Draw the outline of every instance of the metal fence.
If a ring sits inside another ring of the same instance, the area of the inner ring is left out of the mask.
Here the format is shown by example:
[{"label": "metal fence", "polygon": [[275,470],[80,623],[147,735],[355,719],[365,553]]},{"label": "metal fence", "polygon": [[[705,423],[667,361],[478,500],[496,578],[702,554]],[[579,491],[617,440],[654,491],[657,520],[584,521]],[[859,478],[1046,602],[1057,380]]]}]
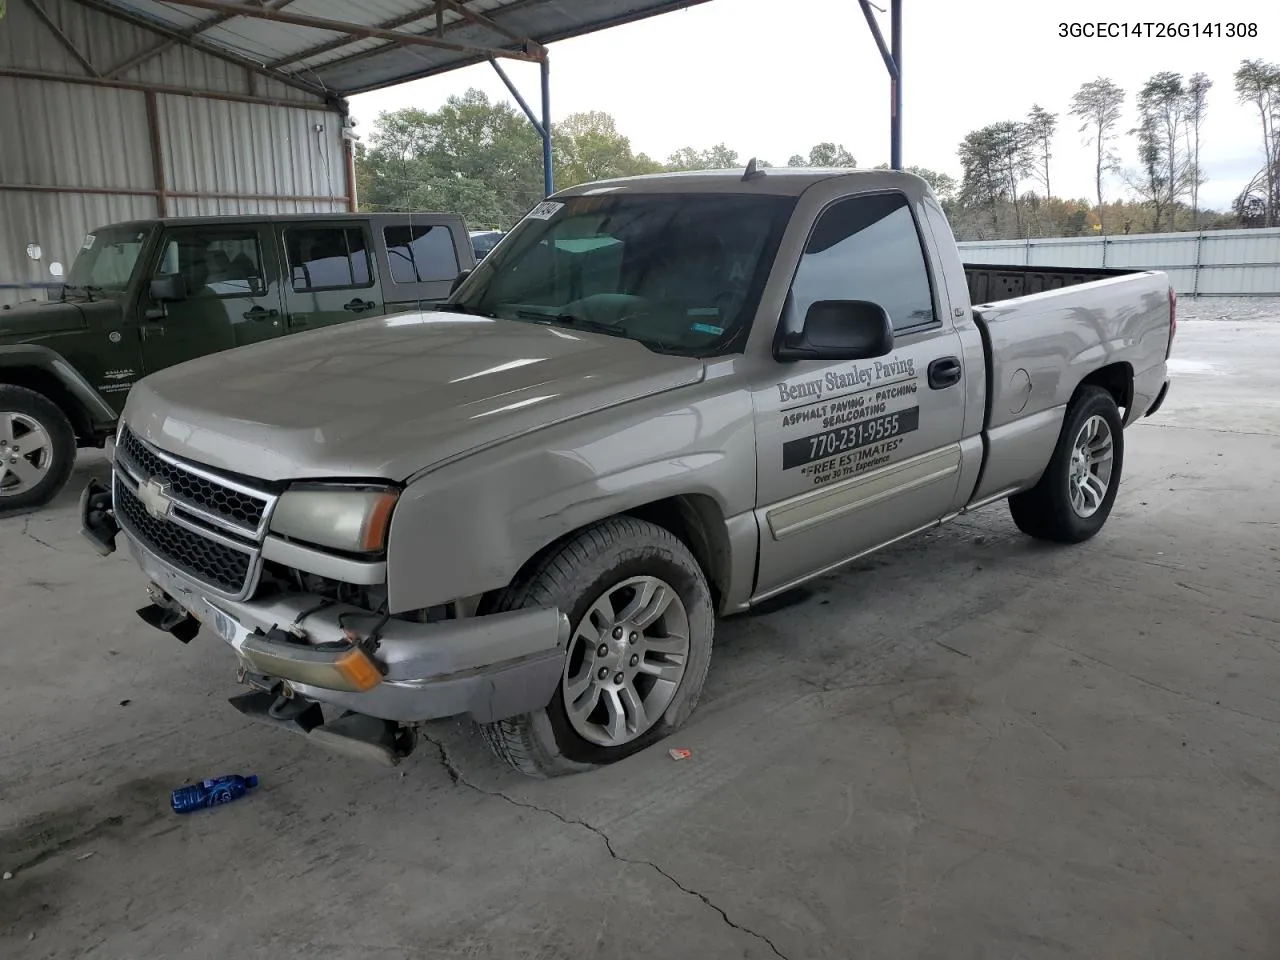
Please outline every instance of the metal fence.
[{"label": "metal fence", "polygon": [[1201,296],[1280,296],[1280,228],[1267,228],[1176,233],[1068,238],[1035,238],[1023,240],[967,241],[958,243],[964,262],[1010,265],[1124,268],[1164,270],[1180,295]]}]

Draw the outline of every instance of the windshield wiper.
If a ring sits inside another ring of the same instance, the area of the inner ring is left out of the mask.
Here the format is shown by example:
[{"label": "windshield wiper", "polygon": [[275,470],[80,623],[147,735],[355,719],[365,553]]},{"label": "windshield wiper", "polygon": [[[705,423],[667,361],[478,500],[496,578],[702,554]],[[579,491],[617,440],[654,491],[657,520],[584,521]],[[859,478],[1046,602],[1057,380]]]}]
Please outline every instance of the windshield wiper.
[{"label": "windshield wiper", "polygon": [[444,312],[457,312],[465,314],[479,316],[494,319],[500,319],[494,312],[486,312],[461,303],[452,303],[442,302],[436,305],[436,310]]},{"label": "windshield wiper", "polygon": [[630,336],[620,327],[566,313],[558,314],[545,314],[532,311],[518,310],[514,312],[518,317],[546,324],[561,324],[607,335],[629,339],[639,339]]}]

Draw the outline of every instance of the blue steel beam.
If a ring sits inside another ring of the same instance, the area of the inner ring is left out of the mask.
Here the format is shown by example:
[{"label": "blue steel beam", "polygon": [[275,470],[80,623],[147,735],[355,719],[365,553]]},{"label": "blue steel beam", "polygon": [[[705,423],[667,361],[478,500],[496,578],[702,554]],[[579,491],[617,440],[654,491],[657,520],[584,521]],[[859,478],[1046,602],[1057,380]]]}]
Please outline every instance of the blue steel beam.
[{"label": "blue steel beam", "polygon": [[497,73],[541,139],[543,148],[544,186],[544,196],[550,196],[554,191],[554,184],[552,150],[552,128],[550,116],[550,91],[548,58],[544,56],[540,63],[541,99],[541,120],[533,111],[516,86],[496,60],[490,58],[489,63]]}]

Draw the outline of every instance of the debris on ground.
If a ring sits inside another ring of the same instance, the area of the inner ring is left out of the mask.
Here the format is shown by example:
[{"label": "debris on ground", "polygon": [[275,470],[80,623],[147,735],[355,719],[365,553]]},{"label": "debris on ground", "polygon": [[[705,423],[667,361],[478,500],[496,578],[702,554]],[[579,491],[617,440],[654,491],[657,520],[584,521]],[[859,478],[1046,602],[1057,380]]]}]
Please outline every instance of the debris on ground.
[{"label": "debris on ground", "polygon": [[673,748],[668,751],[673,760],[681,760],[689,758],[692,754],[692,751],[686,748]]},{"label": "debris on ground", "polygon": [[171,792],[171,807],[177,813],[182,814],[231,802],[245,795],[249,789],[256,787],[260,781],[256,775],[243,776],[237,775],[227,775],[184,786]]},{"label": "debris on ground", "polygon": [[95,856],[97,851],[91,851],[77,857],[77,861],[83,861]]},{"label": "debris on ground", "polygon": [[13,878],[14,874],[11,872],[6,871],[3,875],[3,880],[9,880]]}]

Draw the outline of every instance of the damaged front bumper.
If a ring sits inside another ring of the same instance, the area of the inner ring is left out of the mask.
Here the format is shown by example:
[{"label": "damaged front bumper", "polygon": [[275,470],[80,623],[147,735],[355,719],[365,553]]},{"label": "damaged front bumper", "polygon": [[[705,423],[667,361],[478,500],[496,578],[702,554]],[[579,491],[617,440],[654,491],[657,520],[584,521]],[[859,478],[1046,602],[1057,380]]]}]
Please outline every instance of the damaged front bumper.
[{"label": "damaged front bumper", "polygon": [[[113,552],[120,535],[149,579],[151,605],[138,612],[147,623],[188,643],[203,626],[223,640],[237,656],[239,680],[255,689],[231,701],[246,715],[294,730],[328,746],[350,748],[352,740],[376,744],[385,760],[405,753],[397,728],[439,718],[465,715],[479,722],[491,722],[538,710],[549,703],[560,680],[570,631],[568,620],[558,609],[533,609],[426,623],[380,617],[367,610],[299,592],[237,602],[208,596],[199,584],[171,567],[115,524],[110,510],[110,490],[94,480],[81,497],[82,532],[103,555]],[[323,722],[321,703],[342,714],[335,721]]]}]

